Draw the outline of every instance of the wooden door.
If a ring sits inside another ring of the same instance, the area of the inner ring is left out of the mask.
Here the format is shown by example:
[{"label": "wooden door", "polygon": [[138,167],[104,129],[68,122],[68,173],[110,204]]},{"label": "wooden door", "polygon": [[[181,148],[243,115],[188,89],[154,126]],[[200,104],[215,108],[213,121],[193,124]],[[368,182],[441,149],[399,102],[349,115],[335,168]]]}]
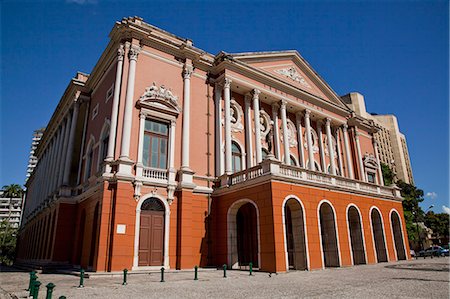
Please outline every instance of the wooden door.
[{"label": "wooden door", "polygon": [[141,211],[140,222],[139,249],[139,259],[138,266],[162,266],[164,262],[163,258],[164,254],[164,212],[160,211],[147,211]]}]

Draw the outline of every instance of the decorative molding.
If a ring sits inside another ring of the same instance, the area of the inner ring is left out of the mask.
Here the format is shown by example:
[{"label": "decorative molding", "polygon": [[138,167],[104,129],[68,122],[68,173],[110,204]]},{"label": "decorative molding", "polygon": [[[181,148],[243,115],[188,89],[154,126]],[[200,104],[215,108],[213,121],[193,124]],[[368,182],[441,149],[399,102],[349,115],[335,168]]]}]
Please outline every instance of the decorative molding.
[{"label": "decorative molding", "polygon": [[296,69],[292,66],[291,67],[282,69],[275,70],[275,72],[281,75],[285,76],[290,79],[301,84],[302,85],[308,88],[311,88],[311,85],[308,83],[306,81],[300,73],[298,73]]},{"label": "decorative molding", "polygon": [[192,65],[186,64],[185,64],[183,68],[183,78],[186,79],[190,79],[190,78],[192,74],[194,69]]},{"label": "decorative molding", "polygon": [[224,85],[223,83],[224,88],[230,88],[232,81],[231,79],[227,78],[224,79]]},{"label": "decorative molding", "polygon": [[[312,139],[313,147],[312,145],[313,151],[313,153],[317,153],[319,152],[319,148],[317,144],[318,144],[319,138],[317,133],[314,128],[311,127],[310,129],[311,131]],[[308,149],[306,133],[306,129],[303,135],[304,141],[304,145],[305,149]]]},{"label": "decorative molding", "polygon": [[130,49],[128,54],[129,60],[134,60],[136,61],[141,50],[141,47],[137,45],[131,45]]},{"label": "decorative molding", "polygon": [[242,125],[243,110],[241,106],[236,102],[234,98],[231,98],[230,104],[231,116],[231,127],[233,132],[242,132],[244,128],[243,123]]},{"label": "decorative molding", "polygon": [[154,81],[151,86],[146,88],[144,93],[139,99],[139,104],[143,106],[150,106],[150,108],[159,108],[165,111],[171,112],[177,114],[181,112],[181,109],[178,104],[178,97],[173,94],[170,88],[166,88],[163,84],[159,88]]},{"label": "decorative molding", "polygon": [[117,57],[118,61],[123,61],[124,55],[125,54],[124,45],[122,44],[120,44],[118,49],[117,52]]},{"label": "decorative molding", "polygon": [[272,121],[268,113],[261,109],[260,112],[260,125],[261,139],[262,141],[266,140],[266,137],[269,132],[270,132],[272,125]]},{"label": "decorative molding", "polygon": [[[289,119],[288,118],[287,123],[288,139],[289,147],[293,147],[297,146],[297,131],[295,127],[295,124]],[[281,132],[281,140],[283,143],[284,139],[283,132]]]},{"label": "decorative molding", "polygon": [[363,161],[365,168],[376,169],[374,170],[378,169],[379,166],[376,159],[374,155],[370,153],[365,153],[363,159]]}]

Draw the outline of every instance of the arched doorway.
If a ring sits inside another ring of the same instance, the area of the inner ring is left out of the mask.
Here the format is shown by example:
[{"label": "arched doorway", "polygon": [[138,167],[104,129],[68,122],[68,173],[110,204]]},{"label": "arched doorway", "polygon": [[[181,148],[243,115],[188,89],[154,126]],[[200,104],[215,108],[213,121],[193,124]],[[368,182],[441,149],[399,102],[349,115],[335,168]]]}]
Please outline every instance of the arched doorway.
[{"label": "arched doorway", "polygon": [[350,237],[353,261],[353,265],[366,264],[365,252],[362,229],[360,214],[358,210],[355,206],[350,206],[348,210],[347,216],[348,222],[348,226]]},{"label": "arched doorway", "polygon": [[329,203],[323,202],[320,206],[319,215],[322,251],[323,255],[324,265],[326,267],[340,267],[338,243],[335,219],[335,215],[333,209]]},{"label": "arched doorway", "polygon": [[287,260],[289,269],[298,270],[307,270],[307,261],[306,238],[304,223],[304,213],[301,205],[295,198],[289,198],[285,204],[284,209],[285,232],[285,236],[287,256]]},{"label": "arched doorway", "polygon": [[248,266],[251,261],[254,267],[259,268],[259,254],[260,250],[259,245],[259,215],[256,204],[249,200],[241,200],[236,202],[229,208],[228,215],[228,264],[233,269],[237,269]]},{"label": "arched doorway", "polygon": [[138,266],[160,266],[164,265],[164,238],[165,216],[165,206],[158,198],[152,197],[147,199],[142,203],[140,215],[139,238],[138,261]]},{"label": "arched doorway", "polygon": [[377,259],[378,262],[388,262],[386,248],[382,219],[380,213],[377,209],[373,208],[371,212],[371,217],[372,231]]},{"label": "arched doorway", "polygon": [[405,248],[403,240],[403,234],[402,234],[400,218],[397,212],[396,211],[392,211],[391,216],[391,225],[394,241],[396,251],[398,260],[406,260]]}]

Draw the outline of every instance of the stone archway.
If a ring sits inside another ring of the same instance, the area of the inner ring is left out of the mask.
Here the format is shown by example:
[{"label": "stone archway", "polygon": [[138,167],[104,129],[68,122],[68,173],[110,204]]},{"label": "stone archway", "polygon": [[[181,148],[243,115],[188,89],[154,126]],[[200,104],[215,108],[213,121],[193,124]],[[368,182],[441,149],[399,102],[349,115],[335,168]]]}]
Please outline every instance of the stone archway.
[{"label": "stone archway", "polygon": [[228,222],[228,264],[231,269],[238,269],[248,266],[251,261],[254,268],[259,268],[260,264],[259,223],[259,212],[256,204],[252,201],[245,199],[236,202],[229,208],[227,220]]},{"label": "stone archway", "polygon": [[381,215],[377,208],[373,208],[371,212],[371,219],[372,231],[375,249],[377,260],[377,262],[388,262],[384,232],[383,225]]},{"label": "stone archway", "polygon": [[307,260],[306,237],[304,222],[304,217],[305,217],[303,209],[300,203],[294,198],[289,198],[285,203],[283,208],[284,210],[285,239],[288,269],[299,270],[304,270],[308,269]]},{"label": "stone archway", "polygon": [[365,251],[363,236],[361,218],[360,214],[358,210],[355,206],[349,206],[347,214],[348,225],[353,262],[354,265],[366,264]]},{"label": "stone archway", "polygon": [[391,225],[394,242],[395,247],[398,261],[399,260],[406,260],[405,246],[404,245],[403,237],[400,218],[397,212],[392,210],[391,215]]},{"label": "stone archway", "polygon": [[323,202],[320,206],[319,211],[319,218],[321,239],[322,251],[323,257],[324,267],[340,267],[339,251],[338,244],[336,222],[335,214],[333,209],[331,205],[327,202]]}]

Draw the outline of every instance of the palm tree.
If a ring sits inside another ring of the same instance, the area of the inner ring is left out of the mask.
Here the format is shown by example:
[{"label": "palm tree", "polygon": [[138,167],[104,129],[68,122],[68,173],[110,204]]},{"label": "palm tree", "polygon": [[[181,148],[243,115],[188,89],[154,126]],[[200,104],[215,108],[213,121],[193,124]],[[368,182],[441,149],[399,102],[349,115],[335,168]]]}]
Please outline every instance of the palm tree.
[{"label": "palm tree", "polygon": [[24,192],[23,188],[18,184],[9,184],[11,185],[7,185],[3,186],[2,191],[3,189],[3,196],[6,198],[21,198]]}]

